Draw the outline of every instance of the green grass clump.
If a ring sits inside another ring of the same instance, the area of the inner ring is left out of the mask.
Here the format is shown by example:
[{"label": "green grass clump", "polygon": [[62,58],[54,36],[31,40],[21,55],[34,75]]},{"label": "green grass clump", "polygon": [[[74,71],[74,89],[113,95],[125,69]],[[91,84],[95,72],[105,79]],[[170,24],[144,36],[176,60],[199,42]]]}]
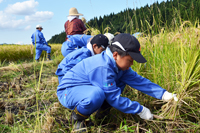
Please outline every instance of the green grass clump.
[{"label": "green grass clump", "polygon": [[[196,131],[200,129],[198,123],[200,119],[200,111],[199,113],[200,105],[199,87],[200,81],[200,51],[199,34],[200,32],[199,25],[197,24],[193,26],[188,21],[183,23],[180,27],[173,31],[166,31],[162,30],[159,34],[152,37],[139,38],[139,40],[143,47],[142,52],[146,59],[147,59],[147,63],[143,64],[133,64],[132,68],[145,77],[156,83],[165,89],[170,92],[176,93],[179,100],[176,102],[172,101],[167,103],[164,103],[160,101],[155,101],[155,99],[145,95],[139,92],[137,98],[140,99],[148,99],[148,102],[141,100],[141,103],[145,104],[155,113],[165,118],[174,120],[175,124],[167,124],[168,131],[184,130],[188,132]],[[148,123],[152,127],[157,129],[155,130],[161,130],[155,126],[158,125],[162,125],[157,123],[153,124],[149,122]],[[158,108],[156,108],[156,104],[161,106]],[[189,23],[191,26],[184,26]],[[184,124],[180,124],[181,121]],[[180,130],[179,127],[183,127]]]}]

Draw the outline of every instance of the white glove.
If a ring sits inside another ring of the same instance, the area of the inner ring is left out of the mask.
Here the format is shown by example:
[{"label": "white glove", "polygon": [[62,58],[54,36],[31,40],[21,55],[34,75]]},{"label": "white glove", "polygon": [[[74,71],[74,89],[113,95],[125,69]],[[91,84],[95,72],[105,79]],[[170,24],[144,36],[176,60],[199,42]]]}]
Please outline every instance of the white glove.
[{"label": "white glove", "polygon": [[178,101],[178,97],[177,99],[176,94],[169,93],[168,91],[165,91],[162,97],[162,100],[168,102],[166,101],[170,101],[173,97],[175,101]]},{"label": "white glove", "polygon": [[153,119],[153,115],[148,108],[147,108],[143,106],[143,110],[139,113],[137,114],[141,117],[140,118],[147,120],[152,120]]}]

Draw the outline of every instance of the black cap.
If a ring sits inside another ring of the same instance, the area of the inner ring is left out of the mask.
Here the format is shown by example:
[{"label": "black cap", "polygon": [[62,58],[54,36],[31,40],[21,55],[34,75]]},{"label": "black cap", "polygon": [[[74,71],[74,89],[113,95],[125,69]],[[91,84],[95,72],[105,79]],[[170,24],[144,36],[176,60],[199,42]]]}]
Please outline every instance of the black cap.
[{"label": "black cap", "polygon": [[100,47],[106,48],[109,44],[108,38],[104,35],[103,34],[99,34],[95,36],[94,36],[90,42],[92,45],[95,44],[97,44],[98,46],[102,46]]},{"label": "black cap", "polygon": [[133,36],[129,34],[122,33],[117,35],[116,35],[112,41],[112,45],[115,46],[117,46],[122,50],[128,53],[133,59],[139,63],[143,63],[147,62],[145,58],[141,55],[140,51],[141,49],[139,41]]}]

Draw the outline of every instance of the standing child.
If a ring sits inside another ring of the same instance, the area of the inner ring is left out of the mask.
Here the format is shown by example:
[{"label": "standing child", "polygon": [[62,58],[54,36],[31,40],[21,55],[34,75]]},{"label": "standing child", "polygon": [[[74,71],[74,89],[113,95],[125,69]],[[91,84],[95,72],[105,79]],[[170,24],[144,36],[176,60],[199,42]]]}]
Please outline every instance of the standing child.
[{"label": "standing child", "polygon": [[121,33],[113,38],[112,45],[108,47],[105,51],[98,55],[85,59],[79,63],[67,72],[64,76],[62,80],[57,89],[57,95],[60,102],[63,106],[74,111],[72,113],[72,118],[76,123],[74,128],[79,129],[85,127],[84,120],[97,110],[102,110],[106,109],[103,103],[107,102],[111,106],[119,110],[124,113],[137,114],[143,119],[149,120],[153,119],[153,115],[149,109],[141,105],[136,101],[132,101],[126,97],[122,97],[121,94],[126,84],[152,97],[166,101],[176,97],[174,94],[170,93],[158,85],[143,77],[139,75],[130,68],[134,60],[140,63],[146,62],[146,59],[142,56],[140,52],[141,48],[139,43],[137,39],[129,34]]},{"label": "standing child", "polygon": [[72,52],[65,57],[58,66],[58,68],[55,74],[58,75],[58,76],[59,84],[61,80],[65,73],[73,67],[82,60],[88,57],[92,56],[96,54],[100,54],[101,52],[105,50],[105,49],[108,45],[108,38],[105,36],[101,34],[97,34],[99,35],[94,36],[91,40],[87,45],[86,47],[83,47]]},{"label": "standing child", "polygon": [[35,60],[38,61],[39,61],[40,56],[43,50],[44,50],[46,51],[48,55],[47,59],[50,60],[51,60],[50,53],[51,55],[51,46],[49,46],[44,37],[42,32],[41,32],[43,29],[41,25],[37,25],[36,27],[36,31],[32,34],[31,39],[32,37],[32,44],[36,47],[36,51]]}]

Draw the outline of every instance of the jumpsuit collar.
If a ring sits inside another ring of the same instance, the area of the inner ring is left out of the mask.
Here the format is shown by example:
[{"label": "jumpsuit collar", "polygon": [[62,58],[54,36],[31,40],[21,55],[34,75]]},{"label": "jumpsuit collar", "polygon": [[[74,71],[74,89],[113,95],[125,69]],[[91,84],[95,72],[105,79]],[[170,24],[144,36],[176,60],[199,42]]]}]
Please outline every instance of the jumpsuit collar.
[{"label": "jumpsuit collar", "polygon": [[113,65],[114,63],[114,70],[118,73],[119,70],[116,64],[116,61],[114,60],[112,52],[111,53],[110,48],[107,47],[106,50],[105,54],[106,53],[108,55],[112,62]]},{"label": "jumpsuit collar", "polygon": [[92,45],[89,41],[87,44],[87,47],[90,51],[92,56],[94,56],[95,55],[93,50]]}]

